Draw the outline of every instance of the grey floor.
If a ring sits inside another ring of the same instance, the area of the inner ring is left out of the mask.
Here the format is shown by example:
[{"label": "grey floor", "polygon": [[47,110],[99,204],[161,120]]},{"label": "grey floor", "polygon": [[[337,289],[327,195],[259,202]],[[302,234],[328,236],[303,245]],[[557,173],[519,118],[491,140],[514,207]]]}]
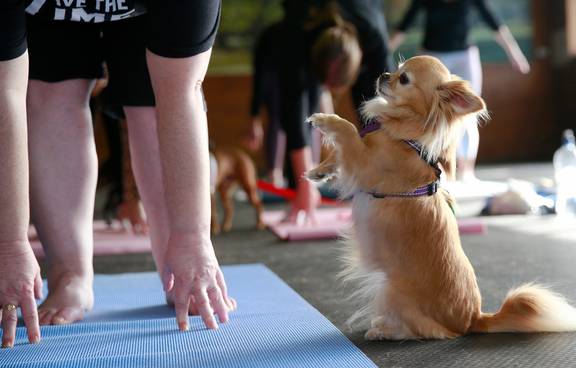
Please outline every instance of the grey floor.
[{"label": "grey floor", "polygon": [[[244,203],[236,203],[237,213],[233,232],[214,238],[214,245],[221,264],[263,263],[277,274],[339,328],[380,367],[576,367],[576,333],[546,334],[494,334],[469,336],[450,341],[364,342],[361,331],[349,331],[343,323],[356,307],[353,302],[346,301],[347,290],[337,282],[335,276],[340,268],[338,256],[341,245],[335,241],[322,241],[289,243],[278,241],[269,231],[253,232],[254,221],[252,209]],[[487,219],[487,232],[482,235],[463,235],[464,249],[475,268],[483,298],[483,311],[493,311],[498,308],[508,289],[527,281],[534,281],[550,285],[576,303],[576,222],[563,222],[551,217],[521,216],[506,216]],[[551,176],[551,165],[524,165],[483,167],[479,171],[480,178],[487,180],[504,180],[508,178],[519,178],[535,181]],[[154,268],[150,254],[97,257],[95,261],[95,272],[106,273],[148,271]],[[466,203],[467,208],[479,208],[482,203]]]}]

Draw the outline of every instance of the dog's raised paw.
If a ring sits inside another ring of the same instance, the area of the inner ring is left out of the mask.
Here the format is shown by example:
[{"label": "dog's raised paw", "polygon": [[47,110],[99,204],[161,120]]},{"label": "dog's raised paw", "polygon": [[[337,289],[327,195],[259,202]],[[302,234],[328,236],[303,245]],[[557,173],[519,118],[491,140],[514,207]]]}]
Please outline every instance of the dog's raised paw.
[{"label": "dog's raised paw", "polygon": [[323,131],[327,128],[327,126],[337,121],[339,118],[338,116],[334,114],[316,113],[312,115],[305,121],[310,124],[314,127],[319,129]]}]

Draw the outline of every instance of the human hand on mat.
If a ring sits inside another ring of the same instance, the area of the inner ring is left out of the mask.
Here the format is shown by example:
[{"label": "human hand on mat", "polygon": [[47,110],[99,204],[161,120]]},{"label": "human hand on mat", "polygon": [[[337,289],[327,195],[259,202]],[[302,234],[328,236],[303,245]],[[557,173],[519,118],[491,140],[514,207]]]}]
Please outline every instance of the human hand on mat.
[{"label": "human hand on mat", "polygon": [[301,180],[297,187],[296,196],[292,202],[291,205],[290,211],[285,221],[298,225],[316,225],[316,208],[319,206],[321,197],[319,191],[313,183],[307,180]]},{"label": "human hand on mat", "polygon": [[136,199],[132,200],[124,201],[118,206],[118,219],[122,224],[125,229],[131,228],[132,232],[136,234],[144,235],[148,234],[148,226],[144,209],[140,200]]},{"label": "human hand on mat", "polygon": [[21,308],[22,315],[27,329],[28,338],[31,343],[36,343],[40,341],[40,332],[36,301],[34,300],[42,297],[42,280],[40,274],[40,268],[27,240],[15,246],[4,244],[0,247],[0,307],[0,319],[3,330],[2,339],[2,348],[13,347],[15,338],[17,319],[17,307]]},{"label": "human hand on mat", "polygon": [[220,323],[226,323],[228,319],[228,313],[236,308],[236,302],[228,296],[226,284],[214,253],[212,245],[209,239],[199,242],[198,237],[182,236],[171,236],[165,256],[165,265],[162,277],[163,285],[169,299],[174,305],[179,329],[183,331],[188,330],[188,314],[196,314],[201,316],[206,327],[210,329],[217,329],[218,325],[213,314],[218,316]]}]

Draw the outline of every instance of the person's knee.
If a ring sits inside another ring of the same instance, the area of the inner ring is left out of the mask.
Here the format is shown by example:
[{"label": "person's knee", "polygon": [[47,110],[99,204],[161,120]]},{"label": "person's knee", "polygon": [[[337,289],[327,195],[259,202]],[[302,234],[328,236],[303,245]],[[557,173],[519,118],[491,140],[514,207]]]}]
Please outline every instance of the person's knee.
[{"label": "person's knee", "polygon": [[140,129],[150,129],[149,125],[155,126],[156,122],[156,111],[154,106],[124,106],[123,108],[126,118],[127,125],[129,130]]},{"label": "person's knee", "polygon": [[92,80],[76,79],[53,83],[36,80],[30,80],[28,87],[27,103],[30,108],[39,108],[48,109],[52,107],[60,109],[69,108],[87,108],[91,91],[93,84]]}]

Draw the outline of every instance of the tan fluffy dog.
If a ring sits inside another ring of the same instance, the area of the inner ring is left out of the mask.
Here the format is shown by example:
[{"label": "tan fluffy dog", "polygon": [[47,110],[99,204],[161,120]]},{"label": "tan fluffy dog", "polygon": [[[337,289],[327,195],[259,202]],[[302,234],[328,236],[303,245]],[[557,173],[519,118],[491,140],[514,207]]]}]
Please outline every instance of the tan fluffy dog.
[{"label": "tan fluffy dog", "polygon": [[232,195],[237,183],[243,188],[256,212],[257,229],[264,229],[265,226],[262,220],[262,213],[263,209],[257,189],[257,173],[254,163],[248,154],[237,148],[217,148],[211,151],[216,162],[216,167],[210,168],[216,171],[214,189],[219,192],[224,210],[224,217],[221,226],[218,219],[216,205],[215,192],[211,194],[212,211],[211,230],[213,234],[217,234],[221,231],[227,232],[231,230],[233,217],[234,207]]},{"label": "tan fluffy dog", "polygon": [[[410,193],[437,181],[436,169],[429,163],[450,161],[455,132],[462,117],[469,114],[481,114],[486,110],[483,100],[472,92],[467,83],[454,76],[435,58],[422,56],[410,59],[401,65],[396,73],[380,76],[377,86],[378,96],[364,105],[365,117],[379,120],[379,128],[361,138],[355,125],[335,115],[315,114],[309,119],[335,147],[333,156],[309,173],[310,179],[320,179],[335,175],[343,195],[353,195],[353,241],[359,265],[350,266],[350,273],[369,281],[359,293],[368,297],[367,306],[358,312],[356,317],[370,317],[371,327],[364,336],[371,340],[389,339],[452,338],[472,332],[516,332],[567,331],[576,329],[576,311],[560,296],[540,286],[528,284],[511,291],[498,313],[490,314],[481,312],[481,298],[474,271],[461,246],[457,222],[450,206],[451,198],[444,190],[419,196],[400,197],[395,194]],[[417,142],[423,149],[420,155],[406,140]]]}]

